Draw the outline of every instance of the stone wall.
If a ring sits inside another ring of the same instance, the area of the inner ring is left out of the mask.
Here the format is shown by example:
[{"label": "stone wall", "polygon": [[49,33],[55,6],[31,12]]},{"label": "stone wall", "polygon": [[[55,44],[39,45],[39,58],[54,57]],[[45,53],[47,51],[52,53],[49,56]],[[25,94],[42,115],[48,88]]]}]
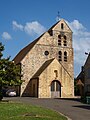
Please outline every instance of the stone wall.
[{"label": "stone wall", "polygon": [[[38,97],[41,98],[51,98],[51,85],[52,81],[57,80],[61,83],[61,96],[62,98],[69,97],[74,97],[74,93],[73,88],[74,87],[73,84],[73,78],[71,78],[71,77],[65,70],[62,66],[63,65],[60,65],[58,61],[55,59],[48,67],[39,77],[39,93]],[[54,72],[56,69],[58,73],[57,77],[55,77],[55,73]]]},{"label": "stone wall", "polygon": [[[44,62],[52,58],[56,58],[58,61],[58,52],[61,51],[62,51],[62,60],[61,63],[68,73],[68,75],[72,77],[73,78],[74,78],[73,75],[73,56],[72,39],[72,33],[71,31],[65,22],[63,20],[59,22],[53,29],[53,36],[52,36],[47,32],[43,35],[30,51],[28,53],[21,62],[21,67],[23,76],[22,79],[24,81],[21,87],[21,95],[23,95],[23,93],[27,95],[28,97],[30,94],[30,80],[37,71],[42,65]],[[62,33],[60,32],[63,32],[67,37],[67,46],[63,46],[63,38],[62,41],[62,45],[60,46],[58,46],[58,35]],[[67,61],[66,63],[63,59],[64,58],[64,54],[65,50],[67,53]],[[60,28],[61,23],[65,24],[64,25],[64,29],[62,30]],[[59,76],[63,76],[64,79],[66,79],[65,77],[66,77],[64,73],[63,72],[59,74],[61,75]],[[70,83],[70,88],[73,87],[74,82],[72,81],[72,83]],[[45,51],[47,51],[50,53],[47,55],[45,55]],[[72,80],[67,79],[69,81],[67,81],[68,83]]]}]

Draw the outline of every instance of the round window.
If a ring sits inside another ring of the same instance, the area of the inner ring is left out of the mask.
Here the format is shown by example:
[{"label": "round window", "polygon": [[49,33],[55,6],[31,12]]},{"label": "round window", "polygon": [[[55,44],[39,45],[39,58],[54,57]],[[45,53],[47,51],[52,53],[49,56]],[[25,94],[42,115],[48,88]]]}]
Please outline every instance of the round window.
[{"label": "round window", "polygon": [[48,53],[50,52],[46,51],[44,53],[46,56],[50,54]]}]

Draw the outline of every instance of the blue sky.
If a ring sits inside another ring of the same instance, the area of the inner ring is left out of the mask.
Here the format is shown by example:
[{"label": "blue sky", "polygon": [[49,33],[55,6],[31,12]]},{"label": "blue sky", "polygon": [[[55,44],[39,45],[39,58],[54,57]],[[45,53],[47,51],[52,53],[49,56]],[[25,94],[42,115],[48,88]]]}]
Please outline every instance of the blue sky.
[{"label": "blue sky", "polygon": [[[18,52],[24,47],[41,34],[45,31],[49,29],[52,25],[56,23],[56,19],[58,11],[60,12],[60,18],[64,18],[71,28],[73,32],[73,37],[74,57],[74,69],[75,77],[80,71],[81,67],[84,63],[87,56],[83,53],[90,51],[90,13],[89,15],[90,9],[90,0],[0,0],[0,42],[2,42],[5,46],[4,57],[11,56],[11,59],[13,59]],[[33,28],[34,26],[34,30]]]}]

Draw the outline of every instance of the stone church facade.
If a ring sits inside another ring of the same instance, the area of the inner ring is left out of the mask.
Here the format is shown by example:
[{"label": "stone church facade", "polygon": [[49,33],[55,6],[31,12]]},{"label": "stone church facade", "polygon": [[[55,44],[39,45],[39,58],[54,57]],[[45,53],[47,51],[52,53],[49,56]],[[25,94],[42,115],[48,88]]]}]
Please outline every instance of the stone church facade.
[{"label": "stone church facade", "polygon": [[69,97],[73,97],[74,95],[74,83],[73,64],[73,56],[72,37],[72,32],[71,30],[65,21],[63,19],[59,21],[54,25],[47,31],[38,38],[24,48],[18,53],[14,59],[14,62],[21,65],[21,74],[23,75],[21,79],[23,80],[23,82],[20,89],[20,95],[23,96],[31,96],[41,98],[57,98],[61,97],[62,98]]}]

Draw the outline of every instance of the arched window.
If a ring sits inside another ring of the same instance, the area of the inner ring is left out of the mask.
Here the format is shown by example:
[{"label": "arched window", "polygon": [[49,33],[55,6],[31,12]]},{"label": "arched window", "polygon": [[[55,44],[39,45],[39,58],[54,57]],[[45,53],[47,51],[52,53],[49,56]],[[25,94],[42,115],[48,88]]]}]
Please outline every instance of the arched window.
[{"label": "arched window", "polygon": [[67,62],[67,52],[65,50],[64,55],[64,61]]},{"label": "arched window", "polygon": [[58,59],[60,63],[61,60],[62,62],[62,52],[60,50],[58,54],[60,55],[58,57],[60,58]]},{"label": "arched window", "polygon": [[61,35],[58,35],[58,45],[62,46],[61,45]]},{"label": "arched window", "polygon": [[67,41],[65,39],[63,42],[64,47],[65,46],[67,46]]},{"label": "arched window", "polygon": [[61,24],[61,29],[63,29],[64,28],[64,24],[62,22]]},{"label": "arched window", "polygon": [[54,70],[54,75],[56,79],[58,76],[58,71],[56,70]]},{"label": "arched window", "polygon": [[61,39],[61,35],[58,35],[58,38]]},{"label": "arched window", "polygon": [[67,39],[65,35],[64,34],[64,38],[63,45],[66,46],[67,46]]},{"label": "arched window", "polygon": [[64,36],[65,41],[67,39],[65,35]]}]

